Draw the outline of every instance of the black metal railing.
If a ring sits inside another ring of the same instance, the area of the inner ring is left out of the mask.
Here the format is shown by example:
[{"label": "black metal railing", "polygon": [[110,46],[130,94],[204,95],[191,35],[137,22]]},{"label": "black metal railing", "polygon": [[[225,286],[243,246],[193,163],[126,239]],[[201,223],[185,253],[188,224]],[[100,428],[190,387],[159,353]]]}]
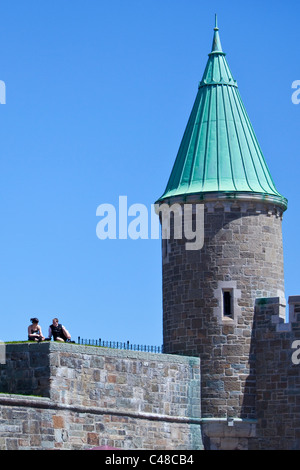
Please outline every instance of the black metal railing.
[{"label": "black metal railing", "polygon": [[111,341],[105,341],[100,338],[95,340],[96,339],[84,339],[78,336],[78,344],[96,346],[110,348],[114,349],[127,350],[146,352],[157,353],[163,353],[163,347],[159,346],[139,345],[130,343],[129,341],[125,342]]}]

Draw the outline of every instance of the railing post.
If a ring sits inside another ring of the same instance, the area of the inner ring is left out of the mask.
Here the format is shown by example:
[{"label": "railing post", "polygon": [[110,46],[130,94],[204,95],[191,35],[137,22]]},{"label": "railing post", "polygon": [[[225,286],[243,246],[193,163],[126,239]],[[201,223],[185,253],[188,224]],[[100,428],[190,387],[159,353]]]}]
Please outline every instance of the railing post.
[{"label": "railing post", "polygon": [[125,342],[105,341],[100,338],[95,340],[93,339],[84,339],[78,336],[78,344],[87,345],[107,347],[108,348],[130,350],[155,353],[164,353],[163,345],[159,346],[143,345],[130,343],[130,341]]}]

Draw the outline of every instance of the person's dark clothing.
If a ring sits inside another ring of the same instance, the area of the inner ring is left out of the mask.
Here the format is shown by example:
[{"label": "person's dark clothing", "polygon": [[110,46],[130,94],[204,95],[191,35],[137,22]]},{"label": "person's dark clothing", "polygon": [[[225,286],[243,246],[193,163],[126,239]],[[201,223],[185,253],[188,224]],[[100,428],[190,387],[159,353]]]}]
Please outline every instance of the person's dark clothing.
[{"label": "person's dark clothing", "polygon": [[67,340],[67,338],[64,333],[63,330],[62,326],[63,325],[59,324],[56,326],[53,325],[53,323],[50,327],[54,340],[56,341],[58,337],[59,337],[65,341]]}]

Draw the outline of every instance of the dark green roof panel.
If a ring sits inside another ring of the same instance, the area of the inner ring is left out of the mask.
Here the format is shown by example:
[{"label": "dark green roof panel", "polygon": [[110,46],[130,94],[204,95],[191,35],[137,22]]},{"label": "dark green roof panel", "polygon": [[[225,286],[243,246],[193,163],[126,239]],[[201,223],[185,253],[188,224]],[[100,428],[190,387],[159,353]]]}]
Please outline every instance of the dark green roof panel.
[{"label": "dark green roof panel", "polygon": [[214,192],[244,192],[272,196],[281,201],[282,205],[286,207],[287,202],[276,189],[242,101],[239,92],[236,82],[233,77],[221,46],[217,25],[215,26],[212,50],[210,54],[186,128],[165,193],[158,201],[162,201],[171,197],[182,197],[190,195]]}]

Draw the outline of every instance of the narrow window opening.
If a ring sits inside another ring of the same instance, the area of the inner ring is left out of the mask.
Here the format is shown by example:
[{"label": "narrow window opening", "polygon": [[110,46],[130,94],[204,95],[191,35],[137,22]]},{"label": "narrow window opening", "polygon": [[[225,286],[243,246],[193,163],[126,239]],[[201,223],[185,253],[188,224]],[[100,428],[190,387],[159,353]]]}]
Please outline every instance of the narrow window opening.
[{"label": "narrow window opening", "polygon": [[223,316],[233,318],[233,312],[232,291],[230,290],[224,290],[223,293]]}]

